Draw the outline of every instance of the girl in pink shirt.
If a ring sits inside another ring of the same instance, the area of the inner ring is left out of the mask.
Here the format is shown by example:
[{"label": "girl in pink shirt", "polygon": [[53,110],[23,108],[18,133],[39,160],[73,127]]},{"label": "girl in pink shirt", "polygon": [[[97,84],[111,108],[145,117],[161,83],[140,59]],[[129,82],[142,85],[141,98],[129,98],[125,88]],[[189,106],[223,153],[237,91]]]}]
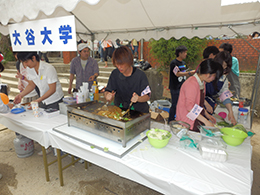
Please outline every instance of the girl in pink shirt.
[{"label": "girl in pink shirt", "polygon": [[216,123],[216,119],[205,111],[204,109],[205,87],[205,83],[214,81],[216,88],[218,79],[222,76],[223,72],[223,68],[221,64],[210,59],[206,59],[201,63],[197,73],[187,79],[183,84],[180,90],[180,93],[177,105],[176,114],[176,120],[187,122],[190,126],[190,130],[198,131],[198,125],[203,124],[207,126],[214,126],[212,122]]}]

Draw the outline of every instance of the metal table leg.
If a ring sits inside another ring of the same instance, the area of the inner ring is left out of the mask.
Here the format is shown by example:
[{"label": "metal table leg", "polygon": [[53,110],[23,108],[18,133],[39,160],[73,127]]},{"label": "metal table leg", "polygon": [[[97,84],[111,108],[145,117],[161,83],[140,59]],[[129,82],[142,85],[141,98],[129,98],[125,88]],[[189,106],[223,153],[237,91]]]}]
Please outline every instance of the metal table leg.
[{"label": "metal table leg", "polygon": [[46,151],[45,147],[42,146],[43,161],[45,170],[46,181],[48,181],[46,182],[50,181],[48,169],[48,165],[47,160]]},{"label": "metal table leg", "polygon": [[[48,169],[49,168],[47,167],[56,162],[58,163],[58,169],[60,182],[60,186],[64,186],[63,175],[63,170],[64,170],[72,165],[76,165],[74,164],[80,160],[80,159],[75,160],[74,156],[72,156],[72,160],[71,163],[63,167],[62,166],[62,159],[67,156],[69,155],[67,154],[61,156],[61,151],[60,149],[56,149],[57,155],[57,159],[49,163],[48,164],[47,158],[46,151],[44,147],[42,145],[42,149],[43,157],[45,171],[46,181],[50,181]],[[88,167],[88,163],[89,162],[85,161],[85,169],[89,168]]]},{"label": "metal table leg", "polygon": [[60,149],[56,149],[57,153],[58,168],[60,181],[60,186],[64,186],[63,178],[63,174],[62,171],[63,171],[62,167],[61,154]]}]

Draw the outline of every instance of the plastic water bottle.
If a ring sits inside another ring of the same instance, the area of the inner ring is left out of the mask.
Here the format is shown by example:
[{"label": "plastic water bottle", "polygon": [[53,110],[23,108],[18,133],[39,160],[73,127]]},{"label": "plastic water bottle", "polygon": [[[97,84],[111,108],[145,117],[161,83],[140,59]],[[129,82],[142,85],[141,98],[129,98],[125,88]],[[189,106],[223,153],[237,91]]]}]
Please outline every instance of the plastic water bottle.
[{"label": "plastic water bottle", "polygon": [[93,92],[90,92],[89,95],[90,101],[93,101],[94,100],[94,96]]}]

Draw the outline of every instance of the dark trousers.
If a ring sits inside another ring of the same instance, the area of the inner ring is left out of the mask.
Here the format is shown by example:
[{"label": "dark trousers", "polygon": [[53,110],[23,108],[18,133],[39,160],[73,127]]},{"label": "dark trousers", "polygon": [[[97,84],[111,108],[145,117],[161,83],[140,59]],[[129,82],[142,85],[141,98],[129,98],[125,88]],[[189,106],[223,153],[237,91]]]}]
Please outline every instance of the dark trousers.
[{"label": "dark trousers", "polygon": [[105,61],[107,61],[107,57],[108,55],[111,59],[112,57],[113,51],[113,47],[109,47],[104,50],[106,51],[103,51],[104,62]]},{"label": "dark trousers", "polygon": [[168,122],[173,121],[171,120],[175,120],[176,111],[177,101],[178,103],[179,94],[180,90],[178,89],[176,90],[170,90],[171,94],[171,98],[172,104],[170,109]]},{"label": "dark trousers", "polygon": [[40,101],[39,107],[42,108],[46,109],[51,108],[59,110],[59,103],[63,102],[63,96],[61,99],[56,102],[55,102],[51,104],[47,105],[41,102]]}]

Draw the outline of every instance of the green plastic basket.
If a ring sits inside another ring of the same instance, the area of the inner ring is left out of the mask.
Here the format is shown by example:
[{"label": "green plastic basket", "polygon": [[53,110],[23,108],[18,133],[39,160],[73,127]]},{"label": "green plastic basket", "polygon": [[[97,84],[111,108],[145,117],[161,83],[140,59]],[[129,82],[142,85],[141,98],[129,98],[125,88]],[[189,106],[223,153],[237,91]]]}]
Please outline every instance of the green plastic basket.
[{"label": "green plastic basket", "polygon": [[233,128],[226,127],[219,130],[223,133],[222,138],[227,144],[233,146],[237,146],[243,143],[244,139],[248,137],[248,134],[241,130]]},{"label": "green plastic basket", "polygon": [[[161,148],[165,147],[168,143],[172,136],[172,134],[170,134],[170,137],[166,139],[161,140],[152,138],[148,136],[148,135],[150,131],[150,130],[146,132],[146,134],[148,138],[150,144],[155,148]],[[159,130],[159,131],[164,132],[170,132],[165,130],[160,129]]]}]

